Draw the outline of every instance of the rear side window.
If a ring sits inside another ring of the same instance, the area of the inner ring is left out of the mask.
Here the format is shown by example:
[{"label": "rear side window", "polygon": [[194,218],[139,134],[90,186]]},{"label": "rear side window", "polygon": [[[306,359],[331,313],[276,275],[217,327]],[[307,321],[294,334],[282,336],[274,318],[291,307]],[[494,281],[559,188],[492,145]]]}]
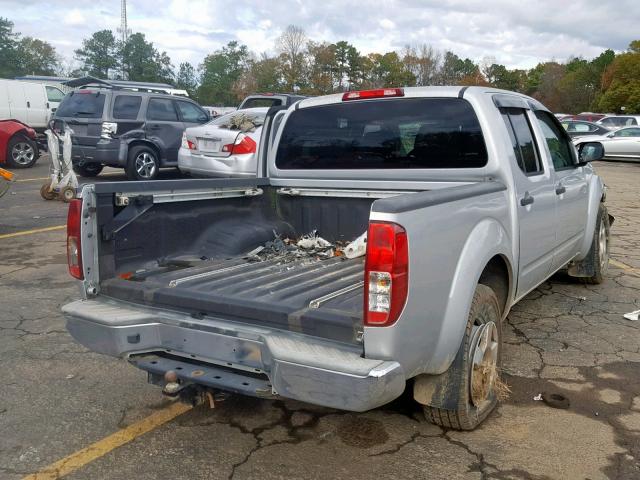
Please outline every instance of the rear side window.
[{"label": "rear side window", "polygon": [[137,119],[142,99],[140,96],[124,95],[120,95],[115,98],[113,109],[113,119]]},{"label": "rear side window", "polygon": [[55,102],[57,103],[62,101],[65,95],[61,90],[55,87],[49,86],[45,86],[48,101],[51,102]]},{"label": "rear side window", "polygon": [[345,103],[300,109],[291,113],[284,127],[278,147],[276,165],[280,169],[427,169],[450,168],[480,168],[487,164],[487,153],[481,129],[474,110],[466,100],[455,98],[422,98],[418,99],[388,99]]},{"label": "rear side window", "polygon": [[184,122],[195,123],[202,123],[206,122],[209,118],[207,114],[202,110],[193,104],[188,102],[180,101],[176,101],[177,104]]},{"label": "rear side window", "polygon": [[147,120],[166,121],[178,121],[178,116],[173,104],[173,100],[165,99],[151,98],[149,102],[147,110]]},{"label": "rear side window", "polygon": [[535,113],[542,131],[545,137],[552,159],[555,170],[560,170],[568,168],[573,168],[576,164],[572,151],[573,147],[567,135],[558,124],[554,117],[550,113],[543,111],[536,111]]},{"label": "rear side window", "polygon": [[92,118],[101,118],[103,113],[105,98],[105,94],[87,91],[73,92],[66,96],[56,111],[56,117]]},{"label": "rear side window", "polygon": [[508,131],[511,138],[514,151],[519,168],[527,175],[533,175],[544,172],[543,170],[533,138],[533,134],[525,110],[516,108],[502,108],[501,112]]},{"label": "rear side window", "polygon": [[242,106],[242,109],[250,108],[267,107],[277,106],[282,105],[282,100],[277,98],[252,98],[245,101]]}]

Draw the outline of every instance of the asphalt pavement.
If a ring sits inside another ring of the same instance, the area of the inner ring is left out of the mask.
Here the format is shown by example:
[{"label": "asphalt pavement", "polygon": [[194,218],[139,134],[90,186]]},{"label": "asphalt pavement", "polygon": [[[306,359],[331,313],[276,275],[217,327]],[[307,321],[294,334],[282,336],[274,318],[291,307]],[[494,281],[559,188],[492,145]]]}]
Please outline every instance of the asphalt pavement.
[{"label": "asphalt pavement", "polygon": [[[616,218],[612,231],[612,263],[605,284],[585,287],[559,272],[514,307],[504,327],[504,378],[512,390],[510,397],[474,432],[448,431],[428,424],[415,404],[407,397],[368,413],[354,414],[283,400],[267,401],[233,395],[212,409],[202,406],[192,409],[164,400],[158,388],[147,384],[145,374],[125,362],[86,351],[67,334],[59,307],[79,296],[76,285],[67,272],[65,245],[66,204],[40,199],[39,190],[49,172],[45,156],[33,169],[17,171],[18,180],[0,201],[0,363],[4,377],[0,383],[0,479],[190,479],[377,479],[640,479],[640,323],[623,319],[624,313],[640,309],[640,213],[638,209],[640,164],[599,162],[595,166],[608,185],[608,208]],[[569,409],[555,409],[533,399],[541,392],[559,392],[571,400]],[[121,170],[107,169],[96,181],[125,180]],[[177,170],[167,170],[161,178],[178,178]]]}]

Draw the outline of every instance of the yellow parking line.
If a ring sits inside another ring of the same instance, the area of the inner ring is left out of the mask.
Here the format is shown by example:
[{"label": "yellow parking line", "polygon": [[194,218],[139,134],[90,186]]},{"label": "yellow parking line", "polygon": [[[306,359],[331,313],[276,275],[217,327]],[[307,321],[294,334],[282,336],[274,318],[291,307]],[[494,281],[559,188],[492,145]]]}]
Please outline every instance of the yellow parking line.
[{"label": "yellow parking line", "polygon": [[635,268],[628,265],[624,263],[618,261],[614,259],[610,259],[610,264],[640,276],[640,269]]},{"label": "yellow parking line", "polygon": [[58,225],[60,226],[55,226],[42,228],[23,231],[0,235],[0,239],[10,238],[20,236],[34,234],[51,231],[65,229],[67,225]]},{"label": "yellow parking line", "polygon": [[16,182],[22,182],[37,181],[48,180],[51,178],[49,177],[38,177],[40,178],[36,178],[20,179],[14,181]]},{"label": "yellow parking line", "polygon": [[21,480],[57,480],[103,456],[117,448],[130,442],[140,436],[168,422],[191,409],[191,406],[179,402],[171,404],[168,408],[160,410],[145,418],[98,441],[58,461],[53,463],[36,473],[26,476]]}]

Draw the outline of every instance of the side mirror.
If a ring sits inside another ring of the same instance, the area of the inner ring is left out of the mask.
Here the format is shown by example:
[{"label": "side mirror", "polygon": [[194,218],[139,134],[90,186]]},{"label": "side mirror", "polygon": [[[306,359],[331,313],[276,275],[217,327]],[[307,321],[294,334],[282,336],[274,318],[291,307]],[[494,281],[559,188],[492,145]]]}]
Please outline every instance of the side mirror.
[{"label": "side mirror", "polygon": [[593,161],[600,160],[604,157],[605,152],[604,147],[601,142],[582,142],[577,145],[578,155],[579,161],[579,165],[584,165],[588,163]]}]

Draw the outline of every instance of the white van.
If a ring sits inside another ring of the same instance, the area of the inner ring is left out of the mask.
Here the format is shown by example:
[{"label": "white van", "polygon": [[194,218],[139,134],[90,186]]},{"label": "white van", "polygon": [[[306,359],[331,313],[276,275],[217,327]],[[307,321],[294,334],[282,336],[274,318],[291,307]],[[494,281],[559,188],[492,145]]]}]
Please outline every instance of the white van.
[{"label": "white van", "polygon": [[0,79],[0,119],[16,119],[39,131],[45,130],[49,121],[65,95],[60,89],[54,86],[15,80]]}]

